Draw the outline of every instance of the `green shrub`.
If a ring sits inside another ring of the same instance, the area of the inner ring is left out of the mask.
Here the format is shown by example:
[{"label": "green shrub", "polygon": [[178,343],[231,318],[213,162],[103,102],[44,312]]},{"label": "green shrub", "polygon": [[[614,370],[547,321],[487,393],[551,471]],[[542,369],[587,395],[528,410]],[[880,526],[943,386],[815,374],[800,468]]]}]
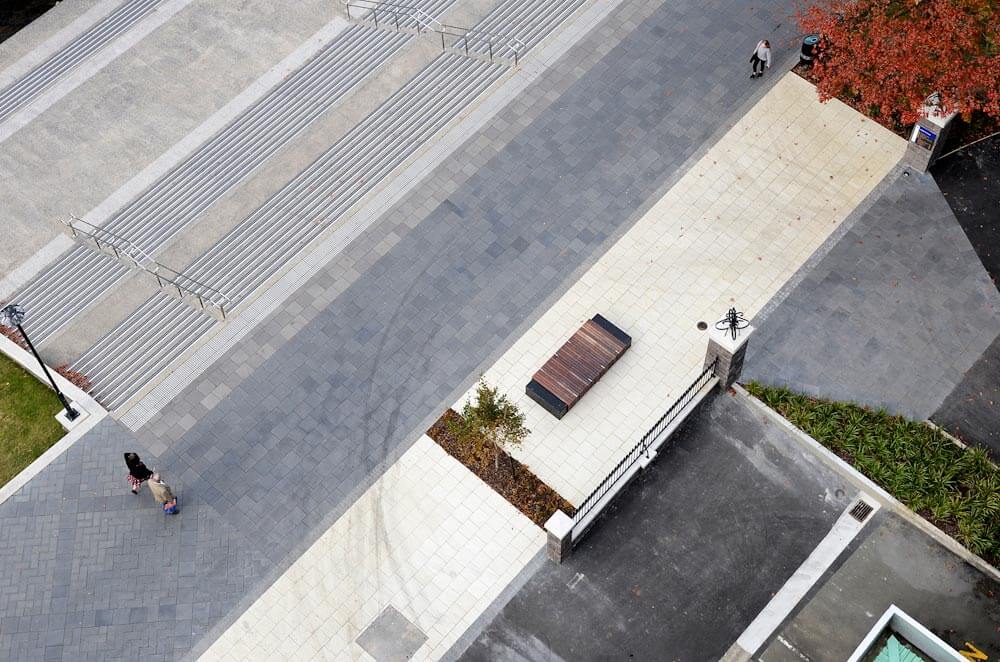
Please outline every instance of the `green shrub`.
[{"label": "green shrub", "polygon": [[828,401],[799,394],[784,388],[767,386],[752,381],[746,387],[748,391],[812,437],[847,461],[910,508],[934,522],[974,553],[995,564],[1000,558],[1000,470],[991,462],[988,452],[982,448],[964,449],[928,425],[850,403]]}]

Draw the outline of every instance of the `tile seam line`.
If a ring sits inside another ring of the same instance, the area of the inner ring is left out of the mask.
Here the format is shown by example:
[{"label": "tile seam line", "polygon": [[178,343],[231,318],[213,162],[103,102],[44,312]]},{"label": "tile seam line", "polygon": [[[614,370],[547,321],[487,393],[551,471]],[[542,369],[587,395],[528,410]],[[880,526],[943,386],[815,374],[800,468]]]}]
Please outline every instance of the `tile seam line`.
[{"label": "tile seam line", "polygon": [[[291,265],[259,295],[248,303],[244,311],[197,348],[188,350],[187,356],[165,368],[166,376],[138,399],[131,399],[111,414],[132,431],[137,431],[178,394],[212,366],[215,360],[233,347],[297,291],[300,287],[338,255],[358,236],[374,224],[428,174],[440,165],[465,142],[483,128],[503,109],[594,28],[594,15],[603,17],[625,0],[616,0],[606,3],[593,0],[568,18],[571,23],[556,27],[557,32],[546,37],[532,56],[522,66],[492,85],[451,123],[442,132],[384,185],[363,198],[340,227],[316,241],[296,263]],[[552,38],[557,34],[574,30],[579,32],[571,43]]]},{"label": "tile seam line", "polygon": [[86,82],[116,59],[166,23],[194,0],[167,0],[121,34],[111,40],[55,81],[33,100],[5,120],[0,125],[0,143],[4,142],[78,87]]},{"label": "tile seam line", "polygon": [[[116,211],[126,206],[151,185],[193,154],[213,136],[227,126],[245,111],[266,96],[287,74],[301,66],[320,51],[329,42],[351,26],[339,15],[303,41],[301,45],[259,77],[200,124],[168,148],[138,173],[125,182],[82,217],[100,226]],[[61,232],[0,280],[0,300],[8,298],[37,278],[65,253],[80,245]]]},{"label": "tile seam line", "polygon": [[[6,65],[0,72],[0,89],[4,89],[32,71],[84,33],[106,18],[122,4],[122,0],[102,0],[66,25],[38,43],[20,57]],[[10,39],[17,39],[16,33]]]}]

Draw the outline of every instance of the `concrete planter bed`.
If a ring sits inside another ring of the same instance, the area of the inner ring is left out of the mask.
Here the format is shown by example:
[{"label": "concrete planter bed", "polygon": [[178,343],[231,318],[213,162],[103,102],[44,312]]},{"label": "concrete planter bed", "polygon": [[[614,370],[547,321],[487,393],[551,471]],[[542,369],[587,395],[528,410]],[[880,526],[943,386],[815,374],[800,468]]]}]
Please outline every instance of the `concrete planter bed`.
[{"label": "concrete planter bed", "polygon": [[1000,560],[1000,469],[993,464],[986,450],[962,448],[928,425],[850,403],[828,401],[796,393],[780,387],[771,387],[752,382],[744,386],[747,391],[870,479],[909,508],[995,567]]},{"label": "concrete planter bed", "polygon": [[427,435],[437,443],[450,455],[460,462],[541,528],[555,510],[561,510],[570,515],[576,512],[572,505],[534,475],[529,469],[505,452],[494,445],[490,446],[491,457],[485,462],[480,462],[469,454],[467,449],[453,439],[446,429],[448,419],[459,415],[450,408],[427,430]]}]

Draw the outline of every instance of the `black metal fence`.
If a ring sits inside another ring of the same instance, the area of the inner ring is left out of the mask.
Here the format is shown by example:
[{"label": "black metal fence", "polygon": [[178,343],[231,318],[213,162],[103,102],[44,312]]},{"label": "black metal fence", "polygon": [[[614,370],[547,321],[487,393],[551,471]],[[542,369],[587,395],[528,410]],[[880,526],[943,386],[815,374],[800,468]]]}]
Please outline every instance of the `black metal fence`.
[{"label": "black metal fence", "polygon": [[614,487],[640,458],[648,456],[650,448],[659,435],[673,423],[675,419],[713,377],[718,361],[717,356],[673,403],[661,417],[613,469],[589,496],[579,506],[573,518],[574,531],[573,542],[575,544],[584,531],[577,533],[575,529]]}]

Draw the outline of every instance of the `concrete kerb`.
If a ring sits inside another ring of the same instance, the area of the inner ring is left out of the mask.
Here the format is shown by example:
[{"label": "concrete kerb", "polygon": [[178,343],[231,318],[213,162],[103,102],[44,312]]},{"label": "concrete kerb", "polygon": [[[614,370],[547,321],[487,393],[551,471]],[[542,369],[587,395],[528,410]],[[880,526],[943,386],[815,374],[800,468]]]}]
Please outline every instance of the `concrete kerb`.
[{"label": "concrete kerb", "polygon": [[561,39],[556,41],[551,34],[532,50],[530,57],[488,88],[433,138],[407,159],[344,214],[344,220],[303,247],[287,265],[254,291],[224,325],[216,326],[141,390],[115,410],[114,415],[123,425],[134,431],[142,427],[174,397],[294,293],[300,286],[331,261],[365,230],[377,221],[452,153],[477,132],[556,62],[574,45],[625,0],[610,0],[583,5],[557,29]]},{"label": "concrete kerb", "polygon": [[[18,491],[48,465],[100,422],[108,413],[95,399],[50,368],[48,368],[53,378],[61,389],[81,415],[70,427],[67,434],[2,487],[0,487],[0,505]],[[0,336],[0,351],[31,373],[48,387],[48,381],[32,355],[5,336]]]},{"label": "concrete kerb", "polygon": [[737,383],[731,387],[738,396],[750,403],[776,424],[783,427],[801,446],[850,481],[861,490],[868,493],[884,507],[888,508],[906,521],[926,534],[938,543],[995,581],[1000,581],[1000,571],[964,547],[955,540],[914,512],[890,494],[800,429],[748,392]]},{"label": "concrete kerb", "polygon": [[[726,654],[723,660],[748,660],[752,654],[758,651],[805,597],[820,578],[826,573],[871,520],[880,507],[876,499],[862,491],[842,513],[831,529],[743,632]],[[862,521],[853,516],[853,510],[861,502],[867,503],[872,508]]]}]

